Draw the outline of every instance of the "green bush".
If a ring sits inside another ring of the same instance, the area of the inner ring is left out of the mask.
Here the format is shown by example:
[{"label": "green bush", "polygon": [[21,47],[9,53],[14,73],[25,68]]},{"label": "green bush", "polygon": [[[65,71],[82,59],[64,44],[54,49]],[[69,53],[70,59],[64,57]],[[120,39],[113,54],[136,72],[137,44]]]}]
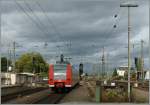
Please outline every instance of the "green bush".
[{"label": "green bush", "polygon": [[113,90],[109,90],[111,91],[108,91],[107,96],[110,102],[114,100],[114,98],[118,97],[117,92]]}]

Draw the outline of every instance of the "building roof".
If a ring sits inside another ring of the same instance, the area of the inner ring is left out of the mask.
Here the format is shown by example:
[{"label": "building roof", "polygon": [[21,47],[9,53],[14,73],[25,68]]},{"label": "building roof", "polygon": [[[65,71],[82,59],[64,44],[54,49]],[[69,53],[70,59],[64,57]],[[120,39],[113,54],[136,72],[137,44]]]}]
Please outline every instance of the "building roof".
[{"label": "building roof", "polygon": [[[125,70],[128,70],[128,66],[121,66],[116,69],[127,71]],[[131,67],[131,70],[134,70],[134,67]]]}]

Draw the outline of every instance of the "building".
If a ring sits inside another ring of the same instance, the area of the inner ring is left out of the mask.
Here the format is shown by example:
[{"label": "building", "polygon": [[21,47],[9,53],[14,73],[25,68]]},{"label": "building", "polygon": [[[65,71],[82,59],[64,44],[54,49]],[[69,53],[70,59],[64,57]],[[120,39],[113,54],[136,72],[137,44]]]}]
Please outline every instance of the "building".
[{"label": "building", "polygon": [[117,70],[118,77],[119,76],[125,77],[124,76],[126,71],[124,70]]},{"label": "building", "polygon": [[128,71],[128,67],[126,66],[121,66],[117,68],[117,72],[118,76],[120,76],[124,77],[126,72]]},{"label": "building", "polygon": [[149,80],[150,78],[150,71],[146,71],[145,76],[145,80]]},{"label": "building", "polygon": [[15,73],[7,72],[9,73],[3,72],[1,74],[1,84],[2,86],[9,85],[32,85],[30,84],[37,82],[39,82],[43,79],[41,77],[32,73],[24,73],[26,72],[22,73]]},{"label": "building", "polygon": [[[128,66],[121,66],[117,68],[117,72],[118,76],[120,76],[124,77],[126,75],[124,74],[128,72]],[[135,70],[132,66],[131,69],[131,73],[135,71]]]}]

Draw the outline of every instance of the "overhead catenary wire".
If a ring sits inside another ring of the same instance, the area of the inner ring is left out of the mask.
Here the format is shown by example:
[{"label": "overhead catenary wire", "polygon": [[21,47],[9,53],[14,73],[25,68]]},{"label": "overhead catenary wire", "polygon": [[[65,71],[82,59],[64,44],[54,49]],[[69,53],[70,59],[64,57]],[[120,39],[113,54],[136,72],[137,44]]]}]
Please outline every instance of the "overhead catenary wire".
[{"label": "overhead catenary wire", "polygon": [[21,9],[25,15],[29,18],[31,22],[33,22],[36,27],[38,28],[41,33],[47,35],[47,33],[45,33],[45,31],[40,27],[43,27],[39,25],[41,24],[37,23],[39,22],[35,20],[27,13],[29,12],[25,12],[27,11],[16,1],[15,1],[17,8],[18,6],[20,11]]},{"label": "overhead catenary wire", "polygon": [[[110,30],[105,31],[104,34],[105,35],[107,35],[113,32],[114,32],[114,28],[113,25],[111,26]],[[118,12],[117,13],[117,15],[116,13],[114,17],[118,19],[115,20],[115,26],[116,24],[116,23],[121,19],[117,18],[119,13],[120,13],[120,8]],[[108,27],[110,27],[110,24],[108,24],[107,28],[105,29],[110,29]],[[107,38],[103,41],[106,42],[107,42],[108,38]],[[106,47],[104,44],[103,48],[105,46]],[[118,10],[118,9],[119,8],[115,9]],[[117,20],[118,20],[118,21],[117,22]],[[114,22],[113,23],[114,25]]]},{"label": "overhead catenary wire", "polygon": [[[40,19],[34,14],[32,9],[31,8],[30,6],[30,10],[34,15],[35,16],[36,16],[36,19],[35,19],[30,15],[29,14],[23,6],[21,6],[21,4],[19,2],[15,1],[15,2],[17,6],[17,8],[18,6],[20,10],[22,10],[25,15],[32,21],[41,32],[43,35],[44,33],[46,37],[48,33],[46,31],[45,33],[45,29],[44,31],[41,25],[43,24],[39,24],[39,21]],[[29,9],[29,5],[27,4],[25,5],[28,5],[28,9]]]},{"label": "overhead catenary wire", "polygon": [[[36,2],[37,4],[41,9],[46,17],[47,17],[48,21],[53,27],[57,33],[57,35],[61,36],[60,35],[60,34],[53,22],[52,22],[50,18],[46,13],[45,11],[39,3],[40,2]],[[109,31],[110,32],[113,28]],[[119,10],[119,12],[120,12],[120,11]],[[116,14],[116,16],[117,16],[117,15]],[[107,32],[108,32],[108,31],[107,30]]]},{"label": "overhead catenary wire", "polygon": [[[42,6],[37,2],[36,3],[39,4],[39,6],[47,18],[49,22],[52,25],[56,32],[57,33],[57,36],[60,36],[58,37],[59,39],[63,39],[61,38],[61,35],[57,28],[56,28],[55,24],[53,23],[53,21],[51,21],[50,17],[46,14],[45,10],[42,8]],[[36,20],[40,20],[40,19],[33,19],[35,21],[35,23],[37,23],[39,28],[40,27],[41,28],[41,24],[40,24],[41,22],[39,21],[38,22]],[[30,17],[33,18],[27,13]],[[44,31],[44,30],[42,30],[43,28],[41,30]],[[34,11],[32,10],[32,12]],[[29,5],[29,4],[28,5]],[[31,7],[30,7],[31,8]],[[31,10],[31,9],[30,10]],[[31,19],[32,20],[32,19]],[[112,28],[113,29],[113,28]],[[44,33],[45,33],[45,32]]]},{"label": "overhead catenary wire", "polygon": [[[57,42],[61,42],[62,41],[64,45],[66,45],[65,42],[61,40],[63,39],[61,34],[57,27],[56,26],[51,19],[47,14],[43,7],[42,7],[38,1],[36,1],[36,3],[38,6],[40,8],[47,19],[49,24],[52,26],[56,33],[56,35],[59,41]],[[65,46],[68,48],[66,49],[72,50],[69,48],[67,47],[69,46]]]},{"label": "overhead catenary wire", "polygon": [[25,14],[36,26],[44,35],[45,33],[41,28],[41,27],[36,20],[33,19],[26,11],[16,0],[14,0],[16,4],[23,12]]},{"label": "overhead catenary wire", "polygon": [[[46,29],[45,30],[47,34],[51,33],[47,30],[47,27],[43,24],[45,23],[42,23],[38,16],[34,13],[33,9],[30,7],[29,3],[25,2],[25,0],[24,1],[24,2],[27,7],[31,12],[39,23],[40,24],[42,25],[40,26],[44,26],[41,28]],[[48,46],[47,41],[45,41],[44,45],[44,49],[45,48]],[[47,35],[46,34],[45,39],[47,39]],[[44,27],[45,28],[43,28],[43,27]]]},{"label": "overhead catenary wire", "polygon": [[47,19],[49,24],[52,25],[53,28],[57,34],[56,33],[57,37],[59,34],[60,37],[58,37],[60,40],[61,34],[60,33],[53,22],[52,22],[50,18],[46,13],[42,6],[40,5],[38,1],[36,1],[36,3],[42,11],[45,16]]},{"label": "overhead catenary wire", "polygon": [[[115,23],[112,23],[115,25],[111,26],[111,29],[109,30],[104,32],[104,35],[108,35],[108,34],[116,32],[117,31],[113,29],[118,27],[117,26],[121,18],[121,14],[120,16],[121,10],[117,8],[119,11],[117,12],[118,13],[114,15],[115,21]],[[109,39],[107,37],[104,42],[105,42]],[[104,44],[103,48],[105,46],[106,47]],[[110,26],[111,25],[107,26],[110,27]],[[118,17],[119,14],[119,19]],[[107,29],[109,29],[108,27]],[[107,66],[109,66],[108,64]]]},{"label": "overhead catenary wire", "polygon": [[46,27],[41,21],[38,17],[34,12],[33,10],[28,3],[24,0],[24,2],[26,6],[31,12],[36,19],[42,27],[41,28],[46,30],[45,31],[48,35],[49,33],[46,29],[48,29]]},{"label": "overhead catenary wire", "polygon": [[[117,8],[117,7],[115,11],[119,11],[116,13],[117,15],[114,16],[118,18],[115,19],[115,22],[113,21],[113,23],[112,26],[110,26],[110,24],[106,25],[106,29],[108,30],[104,32],[104,35],[107,35],[113,32],[115,32],[116,30],[115,31],[113,25],[115,24],[117,26],[121,18],[120,17],[121,16],[120,13],[123,14],[123,12],[121,12],[121,10]],[[104,42],[107,42],[108,38],[105,39]],[[111,27],[110,29],[109,27]],[[119,17],[119,18],[118,17]],[[105,45],[104,46],[105,46]]]},{"label": "overhead catenary wire", "polygon": [[[59,41],[58,42],[61,42],[61,40],[60,40],[61,38],[59,37],[60,36],[60,32],[57,30],[56,26],[54,24],[46,13],[45,10],[42,8],[42,6],[38,3],[38,1],[36,3],[42,11],[46,18],[47,18],[49,24],[52,25],[53,29],[55,30],[56,34],[55,36],[57,36],[58,39],[59,39]],[[59,36],[58,35],[59,35]]]},{"label": "overhead catenary wire", "polygon": [[[124,13],[122,12],[121,12],[120,8],[117,14],[117,18],[116,16],[115,19],[116,17],[114,25],[116,25],[116,27],[113,27],[113,25],[109,31],[107,31],[107,34],[111,33],[110,32],[114,33],[118,31],[113,28],[117,28],[119,23],[121,19],[121,16],[123,15],[120,15]],[[108,40],[107,38],[105,41]],[[123,45],[125,44],[120,44]],[[115,13],[115,15],[116,15],[116,14]]]}]

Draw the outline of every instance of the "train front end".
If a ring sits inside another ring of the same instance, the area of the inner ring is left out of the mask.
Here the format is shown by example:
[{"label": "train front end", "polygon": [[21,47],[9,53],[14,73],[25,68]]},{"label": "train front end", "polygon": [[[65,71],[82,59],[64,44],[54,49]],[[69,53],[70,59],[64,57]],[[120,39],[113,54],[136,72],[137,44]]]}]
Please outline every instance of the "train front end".
[{"label": "train front end", "polygon": [[56,64],[54,65],[50,65],[49,72],[49,86],[52,90],[56,91],[61,90],[68,89],[72,87],[72,69],[70,64]]}]

